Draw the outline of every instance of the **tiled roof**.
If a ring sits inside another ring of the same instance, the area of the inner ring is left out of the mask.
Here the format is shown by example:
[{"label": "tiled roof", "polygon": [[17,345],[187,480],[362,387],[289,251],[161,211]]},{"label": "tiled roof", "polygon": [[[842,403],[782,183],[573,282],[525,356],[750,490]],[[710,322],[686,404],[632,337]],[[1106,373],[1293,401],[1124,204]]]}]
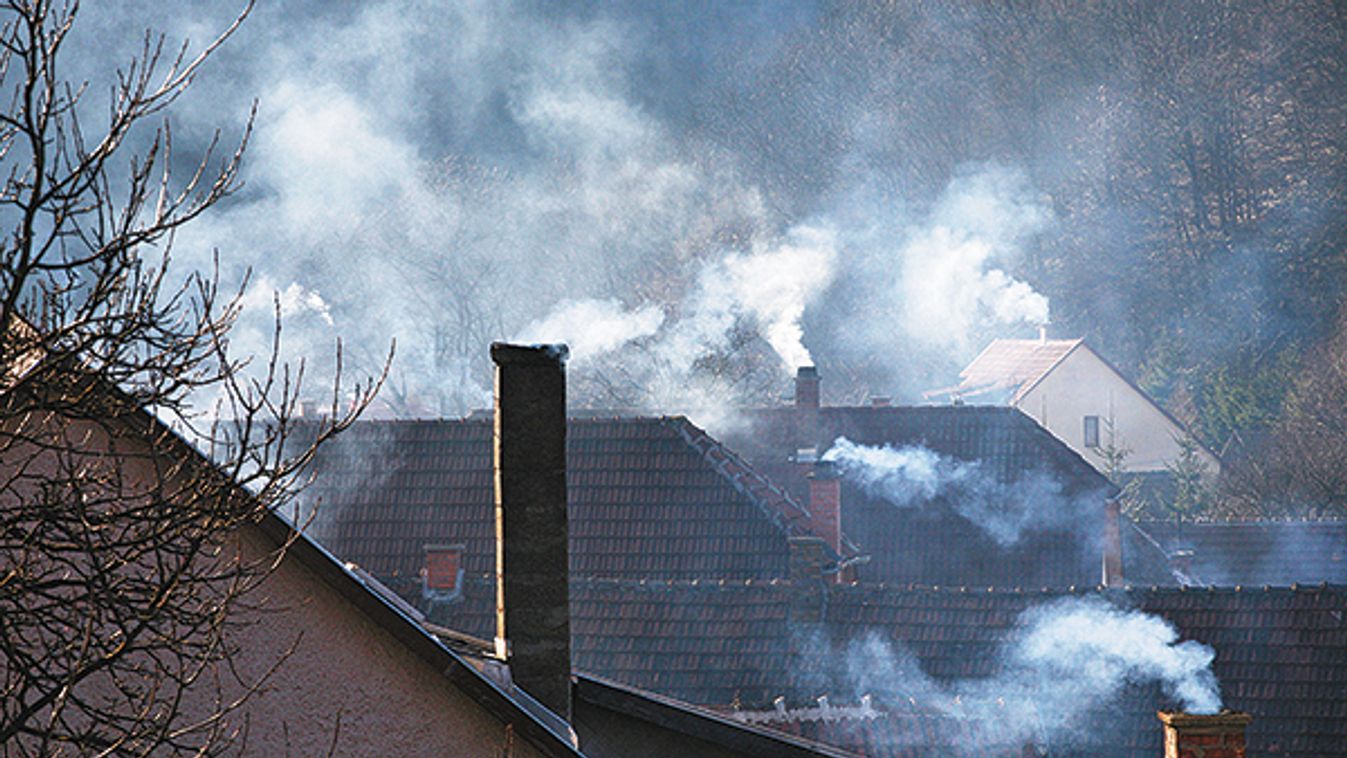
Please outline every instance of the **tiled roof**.
[{"label": "tiled roof", "polygon": [[[1098,535],[1102,533],[1103,500],[1115,490],[1106,479],[1074,452],[1016,408],[991,406],[919,406],[915,407],[824,407],[813,413],[791,407],[747,412],[745,425],[724,437],[725,444],[742,453],[760,472],[789,489],[797,502],[808,503],[807,468],[794,461],[798,450],[811,447],[821,454],[841,436],[861,445],[921,445],[956,460],[975,461],[991,475],[1006,483],[1041,474],[1062,485],[1061,506],[1080,511],[1048,529],[1027,530],[1018,543],[1002,548],[980,528],[940,502],[900,509],[846,481],[842,493],[842,530],[871,560],[857,569],[861,580],[899,583],[991,585],[1008,588],[1097,584],[1102,574]],[[1159,557],[1142,550],[1133,561],[1150,576]],[[1125,551],[1138,546],[1128,541]]]},{"label": "tiled roof", "polygon": [[1330,582],[1347,585],[1347,520],[1245,520],[1184,522],[1179,526],[1173,521],[1144,521],[1137,525],[1169,553],[1181,548],[1193,550],[1191,575],[1196,583],[1223,586]]},{"label": "tiled roof", "polygon": [[[658,577],[664,578],[785,576],[787,536],[801,530],[805,513],[793,500],[688,421],[677,417],[571,420],[567,439],[571,572],[575,576]],[[426,544],[465,544],[462,567],[469,576],[494,570],[491,422],[482,420],[359,422],[322,450],[307,497],[322,501],[308,532],[343,559],[356,563],[395,587],[418,575]]]},{"label": "tiled roof", "polygon": [[1084,341],[1080,340],[996,339],[960,373],[960,384],[952,391],[964,398],[999,392],[1009,393],[1011,402],[1016,401],[1045,374]]},{"label": "tiled roof", "polygon": [[[590,579],[571,582],[574,668],[690,702],[756,713],[775,710],[776,697],[788,713],[816,707],[819,695],[829,696],[832,706],[857,707],[863,694],[836,672],[845,643],[871,635],[912,652],[924,674],[942,682],[978,679],[998,671],[997,647],[1011,635],[1023,610],[1067,596],[1094,598],[1163,616],[1176,626],[1181,637],[1211,645],[1225,706],[1253,713],[1249,754],[1325,755],[1347,746],[1347,587],[1333,585],[1266,589],[1147,589],[1014,592],[971,587],[942,589],[857,584],[830,588],[824,624],[792,624],[790,581],[638,581]],[[929,755],[959,753],[949,742],[950,733],[988,735],[987,726],[913,685],[910,701],[902,678],[872,695],[877,718],[820,720],[784,719],[756,721],[870,755]],[[1130,687],[1118,701],[1104,704],[1080,730],[1091,754],[1152,756],[1160,754],[1161,730],[1153,712],[1174,704],[1155,687]],[[1056,726],[1053,713],[1037,711],[1046,728]],[[490,597],[485,581],[468,594]],[[996,707],[1024,707],[1023,701],[991,702]]]}]

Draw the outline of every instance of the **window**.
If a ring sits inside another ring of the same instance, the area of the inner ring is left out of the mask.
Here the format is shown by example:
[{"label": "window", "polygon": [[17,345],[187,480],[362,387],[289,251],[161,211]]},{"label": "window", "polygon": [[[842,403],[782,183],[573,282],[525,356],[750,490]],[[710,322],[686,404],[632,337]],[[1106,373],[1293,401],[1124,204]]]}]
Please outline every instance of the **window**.
[{"label": "window", "polygon": [[1098,448],[1100,445],[1100,431],[1099,416],[1084,416],[1084,445],[1088,448]]}]

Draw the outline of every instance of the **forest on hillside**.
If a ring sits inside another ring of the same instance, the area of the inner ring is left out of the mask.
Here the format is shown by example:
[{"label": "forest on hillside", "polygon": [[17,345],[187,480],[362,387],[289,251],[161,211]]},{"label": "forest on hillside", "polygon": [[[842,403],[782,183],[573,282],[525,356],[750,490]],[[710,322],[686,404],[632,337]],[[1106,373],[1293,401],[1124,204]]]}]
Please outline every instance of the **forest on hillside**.
[{"label": "forest on hillside", "polygon": [[[398,351],[381,399],[391,415],[457,415],[488,405],[490,377],[485,344],[494,339],[568,340],[574,404],[687,414],[714,431],[730,406],[778,401],[798,364],[818,364],[826,402],[860,402],[873,395],[920,403],[923,391],[947,385],[990,338],[1031,335],[1046,316],[1053,337],[1083,337],[1223,456],[1229,477],[1203,507],[1246,514],[1347,513],[1347,6],[1334,0],[1005,0],[959,4],[935,0],[744,0],[472,3],[308,1],[259,8],[178,105],[174,134],[186,155],[261,102],[239,192],[177,241],[183,263],[207,267],[218,248],[226,281],[253,270],[235,343],[243,351],[266,340],[276,307],[286,316],[284,350],[321,376],[334,337],[343,337],[350,371],[378,370],[393,339]],[[73,75],[95,79],[129,51],[147,17],[173,35],[219,26],[214,7],[136,0],[123,9],[88,8],[100,36],[72,65]]]}]

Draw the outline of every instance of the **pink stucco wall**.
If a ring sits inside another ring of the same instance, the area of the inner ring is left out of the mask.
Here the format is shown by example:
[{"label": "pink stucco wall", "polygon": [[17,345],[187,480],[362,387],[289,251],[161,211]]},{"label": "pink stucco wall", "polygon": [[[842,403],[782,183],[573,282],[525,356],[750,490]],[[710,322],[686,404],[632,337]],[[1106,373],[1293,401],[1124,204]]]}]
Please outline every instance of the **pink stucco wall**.
[{"label": "pink stucco wall", "polygon": [[[536,756],[542,754],[519,736],[499,717],[461,692],[435,666],[422,659],[290,554],[236,607],[230,617],[230,641],[238,646],[232,670],[222,667],[217,676],[207,674],[186,694],[184,710],[199,719],[217,711],[220,694],[233,699],[246,688],[238,682],[255,683],[275,667],[262,686],[225,717],[228,733],[237,735],[233,753],[254,756]],[[275,548],[259,526],[245,526],[226,540],[222,555],[255,558],[270,554]],[[107,449],[108,437],[87,426],[70,435],[93,455]],[[143,457],[134,463],[122,463],[122,474],[134,479],[139,466],[150,466]],[[11,446],[9,459],[0,468],[23,458]],[[140,481],[154,481],[146,469],[140,469]],[[92,679],[82,686],[99,687]]]},{"label": "pink stucco wall", "polygon": [[[248,725],[247,753],[257,755],[324,755],[336,737],[336,756],[530,756],[539,754],[496,718],[456,689],[443,677],[302,566],[286,559],[250,599],[267,607],[261,611],[241,611],[250,622],[234,638],[246,652],[241,658],[252,677],[260,676],[293,645],[295,649],[263,687],[230,722]],[[255,528],[247,528],[241,536],[245,554],[267,550],[266,538]]]}]

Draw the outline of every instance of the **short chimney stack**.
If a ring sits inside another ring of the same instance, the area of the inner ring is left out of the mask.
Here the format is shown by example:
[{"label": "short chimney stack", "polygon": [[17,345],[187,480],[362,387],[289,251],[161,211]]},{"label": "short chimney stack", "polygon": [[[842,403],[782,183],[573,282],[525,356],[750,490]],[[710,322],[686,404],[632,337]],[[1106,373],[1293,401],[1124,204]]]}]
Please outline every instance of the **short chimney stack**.
[{"label": "short chimney stack", "polygon": [[[821,539],[834,553],[841,554],[841,479],[833,463],[826,461],[818,461],[814,463],[812,472],[807,475],[809,482],[809,497],[810,527],[813,534]],[[838,582],[841,575],[839,571]]]},{"label": "short chimney stack", "polygon": [[826,556],[826,544],[821,538],[810,536],[789,537],[788,543],[791,586],[790,619],[795,622],[816,623],[824,620],[826,600],[826,590],[823,579],[823,568]]},{"label": "short chimney stack", "polygon": [[566,462],[565,345],[520,346],[494,342],[490,355],[496,366],[493,458],[496,536],[496,653],[508,662],[512,681],[564,720],[571,719]]},{"label": "short chimney stack", "polygon": [[1206,715],[1161,711],[1156,714],[1164,726],[1165,758],[1245,758],[1246,752],[1245,730],[1253,718],[1247,713],[1226,710],[1216,714]]},{"label": "short chimney stack", "polygon": [[1105,587],[1121,587],[1125,585],[1122,550],[1122,521],[1120,500],[1116,497],[1105,500],[1102,547],[1102,582]]},{"label": "short chimney stack", "polygon": [[798,367],[795,385],[795,403],[798,408],[812,408],[816,409],[820,407],[820,379],[816,367],[812,366]]}]

